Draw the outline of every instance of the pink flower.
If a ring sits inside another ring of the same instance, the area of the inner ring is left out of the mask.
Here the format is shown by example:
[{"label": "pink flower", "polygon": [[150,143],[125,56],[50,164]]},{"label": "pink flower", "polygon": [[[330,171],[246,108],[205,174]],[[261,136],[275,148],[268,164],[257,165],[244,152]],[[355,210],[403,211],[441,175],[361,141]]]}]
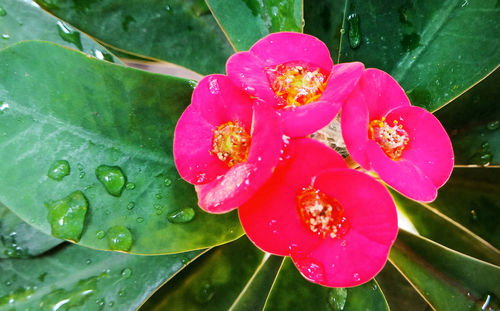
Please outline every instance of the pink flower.
[{"label": "pink flower", "polygon": [[278,166],[271,179],[249,200],[239,208],[240,219],[247,235],[260,249],[277,255],[290,256],[297,267],[304,277],[312,282],[332,287],[347,287],[359,285],[373,278],[382,268],[386,262],[389,250],[396,237],[398,228],[397,223],[396,209],[392,199],[385,187],[366,174],[347,168],[343,158],[331,148],[309,138],[292,139],[286,150],[287,161]]},{"label": "pink flower", "polygon": [[283,121],[284,133],[289,136],[295,137],[308,135],[325,126],[334,118],[339,111],[343,101],[353,88],[360,77],[364,67],[360,62],[339,64],[334,66],[328,49],[323,42],[309,35],[289,32],[272,33],[255,43],[248,52],[235,53],[228,61],[226,68],[228,76],[236,85],[249,94],[279,111]]},{"label": "pink flower", "polygon": [[211,213],[223,213],[233,209],[248,200],[271,175],[278,162],[283,143],[279,117],[273,109],[259,102],[253,103],[248,95],[236,88],[225,75],[210,75],[201,80],[193,92],[192,103],[183,113],[176,126],[174,138],[174,158],[176,166],[182,178],[195,185],[200,207]]},{"label": "pink flower", "polygon": [[451,142],[446,132],[438,120],[430,113],[422,108],[411,105],[404,91],[392,77],[383,71],[375,69],[367,69],[363,73],[357,86],[343,105],[341,117],[342,134],[347,148],[352,158],[365,169],[375,171],[380,177],[384,181],[396,190],[413,199],[425,202],[433,201],[437,195],[437,188],[441,187],[448,179],[453,168],[454,157]]}]

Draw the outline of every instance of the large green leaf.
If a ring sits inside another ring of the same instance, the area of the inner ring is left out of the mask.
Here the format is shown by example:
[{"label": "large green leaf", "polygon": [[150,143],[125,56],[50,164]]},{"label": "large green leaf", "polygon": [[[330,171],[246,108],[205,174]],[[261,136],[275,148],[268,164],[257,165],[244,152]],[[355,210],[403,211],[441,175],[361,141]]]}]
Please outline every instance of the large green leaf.
[{"label": "large green leaf", "polygon": [[8,209],[4,205],[0,203],[0,258],[18,258],[38,255],[60,244],[62,241],[45,234],[37,230],[23,221]]},{"label": "large green leaf", "polygon": [[169,279],[193,259],[201,253],[197,251],[172,255],[154,256],[141,256],[98,251],[73,245],[65,245],[42,257],[29,259],[4,260],[0,261],[0,310],[107,310],[135,310],[163,283]]},{"label": "large green leaf", "polygon": [[[438,211],[430,205],[408,199],[394,191],[390,191],[398,207],[411,221],[417,230],[419,234],[436,242],[465,254],[487,261],[500,266],[500,251],[484,240],[469,230]],[[460,187],[456,187],[456,192],[460,191]],[[453,209],[455,205],[450,203]]]},{"label": "large green leaf", "polygon": [[241,292],[245,290],[247,284],[254,274],[266,261],[268,257],[251,243],[246,236],[236,241],[212,250],[199,259],[178,275],[170,282],[164,285],[144,306],[143,310],[187,310],[194,311],[199,310],[210,311],[228,310],[238,298]]},{"label": "large green leaf", "polygon": [[264,310],[269,311],[289,310],[318,311],[365,310],[381,311],[382,310],[389,310],[387,303],[378,285],[375,280],[369,282],[359,286],[350,288],[330,288],[321,286],[311,283],[303,278],[295,267],[291,259],[287,257],[283,262],[282,266],[267,300]]},{"label": "large green leaf", "polygon": [[[51,232],[48,218],[48,208],[55,213],[66,204],[60,199],[80,198],[79,202],[88,201],[88,211],[84,220],[84,228],[79,244],[100,249],[113,248],[113,237],[104,233],[113,226],[126,226],[132,235],[132,253],[156,254],[178,252],[208,247],[235,239],[243,233],[235,212],[218,216],[205,213],[196,207],[196,197],[192,186],[181,180],[175,168],[172,155],[172,136],[177,119],[190,100],[193,84],[189,80],[153,74],[100,61],[50,43],[32,41],[9,47],[0,52],[0,99],[2,103],[0,129],[0,200],[28,223],[47,233]],[[110,195],[96,177],[96,170],[100,165],[118,166],[125,175],[128,183],[120,197]],[[71,173],[59,181],[46,177],[57,160],[66,160]],[[191,222],[186,222],[188,217],[177,217],[182,223],[173,223],[167,217],[180,212],[185,216],[195,215]],[[117,247],[124,250],[128,247]]]},{"label": "large green leaf", "polygon": [[494,70],[496,71],[450,104],[444,107],[435,113],[436,117],[440,120],[450,135],[455,153],[455,164],[461,165],[491,166],[500,164],[500,109],[498,109],[498,102],[500,78],[500,70]]},{"label": "large green leaf", "polygon": [[490,310],[486,308],[486,302],[490,301],[491,310],[496,310],[493,305],[497,303],[500,296],[500,267],[495,266],[451,250],[431,241],[400,230],[397,240],[391,250],[389,258],[414,286],[436,310]]},{"label": "large green leaf", "polygon": [[231,48],[203,0],[131,0],[124,2],[120,0],[89,1],[73,0],[36,0],[40,5],[52,13],[105,43],[119,49],[145,57],[160,59],[187,67],[202,74],[206,74],[218,72],[223,74],[226,60],[232,52]]},{"label": "large green leaf", "polygon": [[457,0],[436,1],[432,0],[396,0],[392,1],[360,0],[331,1],[325,0],[310,0],[305,2],[305,32],[313,34],[325,41],[335,56],[340,54],[340,62],[361,61],[368,67],[374,67],[387,71],[400,82],[414,104],[432,111],[437,109],[463,92],[490,72],[499,64],[500,30],[498,5],[496,0],[483,0],[479,1]]},{"label": "large green leaf", "polygon": [[450,180],[439,190],[439,195],[432,206],[455,221],[459,223],[487,241],[498,249],[500,249],[500,227],[498,224],[498,216],[500,212],[500,169],[496,168],[455,168]]},{"label": "large green leaf", "polygon": [[0,34],[2,37],[0,40],[0,49],[24,40],[44,40],[53,42],[76,49],[80,50],[99,59],[102,59],[113,62],[121,62],[110,53],[110,52],[87,36],[60,20],[48,14],[41,9],[33,2],[29,0],[3,0],[0,5],[5,14],[0,17]]},{"label": "large green leaf", "polygon": [[303,4],[301,0],[288,0],[284,1],[272,0],[233,0],[230,5],[225,0],[207,0],[208,5],[236,51],[248,50],[256,41],[272,32],[290,31],[297,32],[302,32],[303,20]]}]

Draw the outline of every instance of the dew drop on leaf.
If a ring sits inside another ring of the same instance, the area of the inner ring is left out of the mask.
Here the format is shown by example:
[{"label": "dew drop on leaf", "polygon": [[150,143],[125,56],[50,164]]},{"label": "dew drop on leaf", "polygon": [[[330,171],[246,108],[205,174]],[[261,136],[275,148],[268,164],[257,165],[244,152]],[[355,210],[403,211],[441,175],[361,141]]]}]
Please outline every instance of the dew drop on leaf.
[{"label": "dew drop on leaf", "polygon": [[0,7],[0,16],[6,16],[7,14],[6,10],[2,7]]},{"label": "dew drop on leaf", "polygon": [[170,187],[172,183],[172,180],[168,178],[165,178],[164,180],[164,184],[166,187]]},{"label": "dew drop on leaf", "polygon": [[213,297],[215,293],[215,290],[210,281],[206,280],[199,283],[198,284],[199,287],[194,297],[195,301],[200,304],[205,304],[209,302]]},{"label": "dew drop on leaf", "polygon": [[500,128],[500,121],[498,120],[494,120],[496,121],[492,121],[487,124],[487,129],[492,131],[497,129]]},{"label": "dew drop on leaf", "polygon": [[109,248],[112,250],[129,251],[132,245],[132,235],[128,228],[120,225],[116,225],[107,230],[107,239]]},{"label": "dew drop on leaf", "polygon": [[348,16],[347,20],[349,24],[349,30],[348,35],[350,47],[353,49],[355,49],[359,47],[361,43],[360,21],[359,15],[355,13],[353,13]]},{"label": "dew drop on leaf", "polygon": [[129,181],[126,185],[126,189],[128,190],[132,190],[135,189],[136,185],[134,183],[130,182]]},{"label": "dew drop on leaf", "polygon": [[66,197],[56,201],[46,204],[48,211],[47,219],[51,227],[51,234],[57,238],[70,240],[78,242],[80,238],[83,229],[85,217],[88,207],[88,202],[84,195],[81,191],[74,191]]},{"label": "dew drop on leaf", "polygon": [[83,51],[83,47],[81,41],[79,32],[73,29],[68,25],[65,23],[61,21],[57,21],[58,33],[61,38],[62,39],[67,42],[74,44],[80,51]]},{"label": "dew drop on leaf", "polygon": [[6,40],[10,39],[10,35],[6,33],[5,33],[1,35],[2,39]]},{"label": "dew drop on leaf", "polygon": [[127,205],[127,209],[130,210],[131,210],[135,207],[135,203],[133,202],[129,202]]},{"label": "dew drop on leaf", "polygon": [[106,233],[102,230],[98,231],[96,234],[96,238],[98,239],[102,239],[104,238]]},{"label": "dew drop on leaf", "polygon": [[126,177],[119,166],[113,166],[101,165],[96,168],[95,172],[96,176],[105,188],[108,193],[114,196],[120,196],[123,190],[126,183]]},{"label": "dew drop on leaf", "polygon": [[347,289],[343,288],[332,288],[329,290],[328,297],[328,303],[330,307],[333,311],[340,311],[344,310],[345,305],[347,298],[347,293],[348,295]]},{"label": "dew drop on leaf", "polygon": [[137,217],[136,220],[138,223],[142,223],[144,220],[145,219],[141,217]]},{"label": "dew drop on leaf", "polygon": [[64,160],[55,160],[51,165],[48,171],[47,176],[52,179],[58,181],[62,180],[65,176],[69,175],[70,171],[70,167],[68,161]]},{"label": "dew drop on leaf", "polygon": [[185,208],[179,209],[170,213],[169,212],[168,219],[169,222],[178,224],[181,223],[187,223],[191,221],[192,221],[195,216],[195,212],[193,208],[187,207]]}]

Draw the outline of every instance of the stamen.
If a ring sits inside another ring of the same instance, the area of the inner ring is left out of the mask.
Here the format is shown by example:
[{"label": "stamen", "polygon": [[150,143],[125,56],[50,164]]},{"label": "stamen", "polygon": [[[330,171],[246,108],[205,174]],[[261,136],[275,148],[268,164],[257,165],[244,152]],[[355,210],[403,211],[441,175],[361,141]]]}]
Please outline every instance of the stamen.
[{"label": "stamen", "polygon": [[221,125],[214,131],[212,147],[210,153],[216,156],[230,167],[247,160],[251,143],[251,137],[240,124],[238,121],[230,121]]},{"label": "stamen", "polygon": [[380,120],[372,120],[369,124],[369,131],[368,135],[370,139],[374,141],[381,147],[385,154],[393,160],[400,160],[405,149],[410,139],[408,133],[404,129],[402,125],[398,124],[397,120],[393,120],[393,126],[389,126],[389,125],[385,120],[385,116]]},{"label": "stamen", "polygon": [[266,68],[267,77],[275,94],[282,100],[279,104],[279,108],[298,107],[319,100],[325,88],[329,73],[326,72],[320,68],[309,64],[294,62],[280,64],[273,68]]},{"label": "stamen", "polygon": [[296,197],[297,207],[300,217],[309,230],[324,238],[328,236],[332,238],[341,238],[348,232],[350,225],[347,219],[344,215],[344,210],[342,206],[338,201],[313,187],[309,186],[302,189]]}]

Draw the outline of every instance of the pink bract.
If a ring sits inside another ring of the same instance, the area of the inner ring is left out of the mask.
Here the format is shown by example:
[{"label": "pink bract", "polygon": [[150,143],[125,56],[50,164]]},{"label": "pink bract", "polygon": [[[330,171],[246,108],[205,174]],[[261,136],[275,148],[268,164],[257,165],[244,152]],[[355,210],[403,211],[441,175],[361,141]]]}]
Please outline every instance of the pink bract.
[{"label": "pink bract", "polygon": [[[282,132],[279,117],[274,110],[259,103],[253,104],[251,99],[243,92],[234,86],[225,75],[210,75],[201,80],[193,92],[192,103],[183,113],[177,124],[174,137],[174,159],[178,170],[182,178],[196,186],[199,204],[202,209],[212,213],[224,213],[237,207],[253,195],[257,190],[271,175],[278,162],[282,145]],[[217,128],[228,122],[237,122],[252,137],[247,160],[230,167],[217,157],[212,151],[214,142],[214,134]]]},{"label": "pink bract", "polygon": [[[447,181],[453,168],[454,158],[451,142],[445,130],[437,119],[429,112],[419,107],[412,106],[404,91],[390,75],[378,69],[366,69],[363,74],[358,84],[344,104],[341,117],[342,134],[347,148],[352,158],[367,170],[373,170],[388,184],[396,190],[413,199],[425,202],[433,201],[437,195],[437,189]],[[370,138],[373,129],[372,125],[380,121],[385,122],[386,127],[399,127],[405,131],[404,135],[396,137],[405,137],[406,142],[401,148],[400,156],[393,157],[385,151],[388,147],[380,144]]]},{"label": "pink bract", "polygon": [[[328,49],[322,41],[310,35],[288,32],[281,32],[268,35],[254,44],[248,52],[240,52],[233,55],[228,61],[226,67],[228,76],[238,87],[257,99],[276,109],[282,117],[284,133],[289,136],[294,137],[304,136],[312,133],[327,125],[338,113],[344,100],[358,81],[364,69],[364,65],[358,62],[339,64],[334,66]],[[280,106],[280,99],[273,89],[268,74],[269,70],[282,64],[304,64],[313,68],[318,68],[327,74],[326,86],[318,99],[300,106],[284,108]]]},{"label": "pink bract", "polygon": [[[347,287],[354,286],[367,282],[379,272],[386,262],[389,250],[396,237],[398,228],[397,223],[396,209],[392,199],[385,187],[367,175],[347,168],[343,158],[332,149],[316,141],[306,138],[292,139],[286,150],[287,161],[278,167],[272,177],[253,197],[239,208],[239,217],[247,235],[262,250],[278,255],[290,256],[297,267],[304,277],[312,282],[332,287]],[[345,235],[336,237],[322,236],[310,230],[299,214],[297,207],[297,194],[308,185],[339,201],[344,210],[344,214],[350,225]]]}]

